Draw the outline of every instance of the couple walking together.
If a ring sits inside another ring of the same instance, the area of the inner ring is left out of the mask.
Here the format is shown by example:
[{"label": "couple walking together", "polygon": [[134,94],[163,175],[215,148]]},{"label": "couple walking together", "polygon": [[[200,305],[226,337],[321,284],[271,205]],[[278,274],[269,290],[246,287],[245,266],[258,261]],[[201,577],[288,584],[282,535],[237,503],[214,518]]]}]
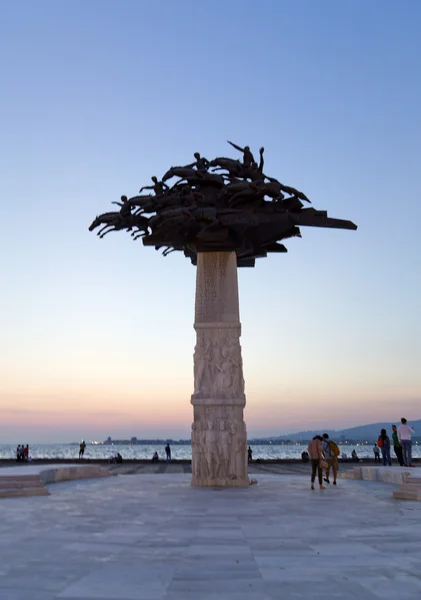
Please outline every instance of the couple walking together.
[{"label": "couple walking together", "polygon": [[338,470],[338,458],[340,451],[336,443],[328,438],[329,436],[326,432],[323,436],[317,435],[308,443],[308,451],[311,461],[312,472],[311,477],[311,489],[313,489],[317,472],[320,489],[326,489],[323,485],[323,468],[326,472],[325,482],[330,483],[330,470],[332,467],[333,479],[333,485],[336,485],[336,482]]}]

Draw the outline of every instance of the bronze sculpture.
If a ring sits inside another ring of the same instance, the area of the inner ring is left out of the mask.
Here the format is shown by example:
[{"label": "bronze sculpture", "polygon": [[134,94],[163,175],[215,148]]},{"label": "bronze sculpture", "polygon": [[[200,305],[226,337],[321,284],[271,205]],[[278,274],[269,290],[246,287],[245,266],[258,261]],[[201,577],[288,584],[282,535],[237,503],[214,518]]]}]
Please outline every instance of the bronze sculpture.
[{"label": "bronze sculpture", "polygon": [[[152,185],[141,187],[139,194],[144,190],[152,190],[153,194],[135,196],[129,199],[123,195],[120,202],[114,202],[121,210],[98,216],[89,227],[91,231],[99,227],[98,234],[101,238],[109,232],[125,229],[130,232],[134,240],[142,237],[144,246],[153,246],[157,249],[163,248],[164,257],[173,251],[181,251],[196,265],[198,252],[236,251],[238,266],[254,266],[256,258],[265,257],[269,253],[287,252],[285,246],[279,243],[283,240],[300,236],[300,226],[310,226],[356,230],[356,226],[351,221],[329,218],[326,212],[303,206],[303,202],[310,202],[306,195],[294,188],[283,184],[263,173],[263,147],[259,149],[260,159],[258,166],[249,146],[241,147],[229,141],[234,148],[243,153],[243,161],[222,157],[209,161],[198,153],[194,154],[195,162],[182,167],[173,167],[159,180],[153,175]],[[178,181],[171,186],[165,183],[174,177],[179,177]]]}]

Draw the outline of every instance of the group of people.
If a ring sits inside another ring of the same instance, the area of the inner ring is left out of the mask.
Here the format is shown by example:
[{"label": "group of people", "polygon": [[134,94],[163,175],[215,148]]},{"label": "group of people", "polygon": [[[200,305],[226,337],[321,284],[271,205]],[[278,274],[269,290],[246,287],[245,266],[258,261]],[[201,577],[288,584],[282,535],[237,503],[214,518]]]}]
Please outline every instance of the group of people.
[{"label": "group of people", "polygon": [[323,482],[323,471],[325,471],[324,481],[330,485],[330,472],[332,469],[333,481],[333,485],[337,486],[338,462],[338,458],[340,451],[336,443],[330,439],[328,433],[321,435],[317,435],[308,443],[308,452],[311,462],[311,489],[315,490],[315,480],[317,474],[320,489],[325,489]]},{"label": "group of people", "polygon": [[[169,462],[170,462],[172,458],[171,455],[171,448],[169,443],[167,443],[167,444],[165,447],[166,461]],[[152,457],[152,462],[158,462],[159,460],[159,455],[157,451],[155,451]]]},{"label": "group of people", "polygon": [[16,458],[17,462],[27,462],[30,460],[29,453],[29,448],[28,443],[26,446],[19,444],[16,450]]},{"label": "group of people", "polygon": [[[317,474],[320,489],[325,489],[323,482],[330,483],[330,471],[332,471],[333,477],[333,485],[336,485],[338,470],[338,458],[340,454],[340,450],[335,442],[329,439],[329,435],[326,433],[322,435],[317,435],[308,443],[308,452],[302,452],[302,459],[306,462],[310,458],[312,467],[311,476],[311,487],[313,490]],[[400,466],[412,467],[412,436],[415,432],[413,428],[408,424],[406,418],[402,418],[399,427],[392,425],[392,441],[388,435],[386,429],[382,428],[377,443],[374,444],[373,450],[375,458],[375,462],[380,462],[380,452],[382,456],[383,466],[392,465],[391,456],[391,447],[392,445]],[[352,455],[353,460],[359,461],[359,459],[354,449]],[[323,477],[323,471],[325,471],[325,477]]]},{"label": "group of people", "polygon": [[377,443],[374,444],[373,451],[376,463],[380,463],[380,454],[381,452],[383,465],[392,465],[391,456],[391,446],[393,445],[394,452],[398,460],[400,466],[412,467],[412,434],[416,432],[408,424],[406,419],[402,417],[400,426],[392,425],[392,440],[388,437],[387,430],[382,428]]}]

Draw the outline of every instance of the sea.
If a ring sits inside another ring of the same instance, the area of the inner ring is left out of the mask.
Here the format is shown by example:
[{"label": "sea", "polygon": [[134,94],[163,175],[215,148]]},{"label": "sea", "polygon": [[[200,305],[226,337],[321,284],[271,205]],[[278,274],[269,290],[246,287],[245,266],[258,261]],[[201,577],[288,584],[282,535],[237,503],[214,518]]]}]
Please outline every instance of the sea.
[{"label": "sea", "polygon": [[[165,445],[155,444],[129,445],[97,444],[87,443],[84,457],[92,459],[107,459],[113,457],[118,451],[124,459],[151,459],[156,450],[161,458],[165,458]],[[253,459],[301,459],[301,453],[307,448],[307,444],[286,445],[282,444],[254,445],[250,442],[253,452]],[[78,459],[79,444],[33,444],[29,446],[29,455],[35,459],[45,458],[52,459]],[[359,444],[361,445],[340,444],[339,449],[350,457],[354,448],[360,458],[373,458],[372,445]],[[172,458],[191,460],[191,445],[171,445]],[[0,444],[0,459],[10,459],[16,457],[16,445]],[[421,445],[413,444],[413,458],[421,458]]]}]

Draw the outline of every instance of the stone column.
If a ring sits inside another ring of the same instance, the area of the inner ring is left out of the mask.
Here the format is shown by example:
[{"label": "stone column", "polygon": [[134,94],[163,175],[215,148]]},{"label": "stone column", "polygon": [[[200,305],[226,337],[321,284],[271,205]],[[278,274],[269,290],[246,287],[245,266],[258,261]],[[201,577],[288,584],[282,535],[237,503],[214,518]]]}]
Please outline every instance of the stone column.
[{"label": "stone column", "polygon": [[195,328],[197,337],[194,358],[194,393],[191,399],[194,410],[194,421],[192,427],[192,486],[248,486],[247,459],[247,439],[243,413],[245,403],[244,384],[240,343],[241,327],[239,319],[238,284],[237,275],[237,260],[235,252],[198,253],[197,268],[195,310]]}]

